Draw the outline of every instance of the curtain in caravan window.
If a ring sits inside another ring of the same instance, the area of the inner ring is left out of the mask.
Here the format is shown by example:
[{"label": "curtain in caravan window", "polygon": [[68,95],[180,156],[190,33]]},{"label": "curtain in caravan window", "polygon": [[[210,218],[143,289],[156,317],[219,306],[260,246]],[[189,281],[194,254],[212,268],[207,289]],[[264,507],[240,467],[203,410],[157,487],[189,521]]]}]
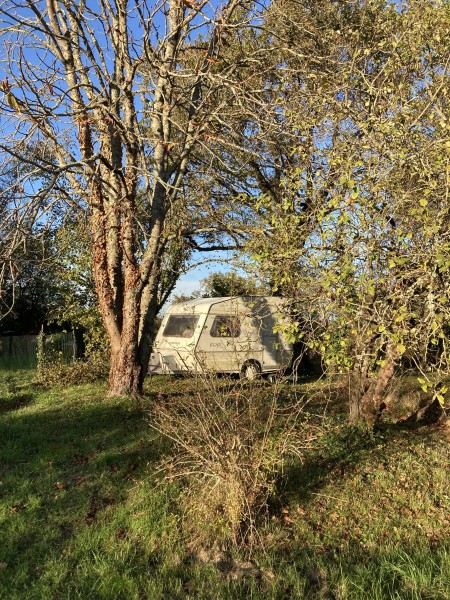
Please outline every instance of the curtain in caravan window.
[{"label": "curtain in caravan window", "polygon": [[168,337],[178,337],[189,338],[193,336],[195,328],[199,319],[199,315],[170,315],[164,330],[163,336]]}]

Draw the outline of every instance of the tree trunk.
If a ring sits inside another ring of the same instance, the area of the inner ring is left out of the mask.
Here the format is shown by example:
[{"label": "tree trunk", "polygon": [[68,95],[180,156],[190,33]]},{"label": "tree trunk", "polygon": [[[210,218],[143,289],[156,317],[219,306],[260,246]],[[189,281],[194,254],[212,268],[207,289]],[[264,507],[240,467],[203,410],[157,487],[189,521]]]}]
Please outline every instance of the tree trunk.
[{"label": "tree trunk", "polygon": [[143,387],[148,368],[154,338],[157,332],[154,329],[156,320],[157,312],[156,302],[153,302],[151,307],[148,310],[148,312],[144,321],[144,325],[140,333],[140,339],[138,351],[138,359],[140,367],[139,380],[138,387],[139,393],[143,393]]},{"label": "tree trunk", "polygon": [[349,405],[349,425],[356,426],[364,422],[362,406],[362,400],[367,389],[368,385],[368,377],[367,370],[360,365],[351,373],[350,378]]},{"label": "tree trunk", "polygon": [[360,423],[362,419],[361,410],[360,396],[352,390],[350,395],[349,402],[349,424],[356,427]]},{"label": "tree trunk", "polygon": [[139,363],[137,355],[137,344],[132,340],[124,341],[119,348],[111,352],[111,361],[109,379],[109,389],[108,396],[112,397],[130,395],[133,397],[140,395],[140,380],[141,366]]},{"label": "tree trunk", "polygon": [[396,346],[391,346],[386,352],[384,363],[379,369],[375,377],[370,379],[368,374],[359,372],[351,379],[353,383],[350,395],[350,404],[349,423],[354,426],[361,424],[373,426],[379,418],[384,407],[383,401],[386,395],[387,389],[395,373],[395,367],[400,354]]}]

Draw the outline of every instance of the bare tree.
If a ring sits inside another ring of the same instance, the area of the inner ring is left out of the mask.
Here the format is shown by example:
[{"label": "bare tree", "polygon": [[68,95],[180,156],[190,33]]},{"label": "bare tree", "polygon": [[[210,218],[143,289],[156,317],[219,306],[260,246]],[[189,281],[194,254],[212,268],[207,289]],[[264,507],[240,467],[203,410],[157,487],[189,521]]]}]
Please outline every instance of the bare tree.
[{"label": "bare tree", "polygon": [[[28,199],[23,203],[17,195],[6,207],[5,219],[17,221],[3,255],[11,261],[18,246],[33,228],[48,221],[49,198],[76,211],[84,211],[89,221],[96,293],[111,348],[110,394],[136,393],[141,389],[151,348],[148,335],[161,304],[176,279],[192,247],[222,247],[224,240],[214,237],[219,227],[235,244],[237,232],[234,218],[226,218],[223,205],[211,205],[206,197],[196,191],[196,173],[189,169],[193,151],[201,147],[205,153],[212,133],[222,126],[221,114],[225,107],[242,104],[242,95],[252,89],[247,79],[245,89],[237,73],[245,64],[257,72],[261,57],[241,54],[232,60],[223,52],[229,34],[241,28],[253,27],[259,17],[248,2],[229,0],[219,8],[204,0],[169,0],[152,3],[123,0],[100,0],[95,4],[73,0],[19,1],[3,0],[0,6],[2,28],[1,68],[5,74],[2,84],[2,152],[33,163],[24,151],[31,141],[43,144],[50,159],[40,161],[36,167],[46,174],[46,185],[35,194],[26,178],[21,186]],[[210,221],[215,208],[216,218]]]},{"label": "bare tree", "polygon": [[4,319],[8,320],[14,307],[18,289],[24,290],[40,272],[48,269],[51,254],[48,234],[57,223],[61,223],[61,214],[57,209],[54,194],[43,192],[48,184],[48,179],[41,170],[39,164],[45,157],[45,149],[28,146],[24,153],[28,160],[20,161],[17,157],[4,154],[0,163],[0,319],[4,325]]}]

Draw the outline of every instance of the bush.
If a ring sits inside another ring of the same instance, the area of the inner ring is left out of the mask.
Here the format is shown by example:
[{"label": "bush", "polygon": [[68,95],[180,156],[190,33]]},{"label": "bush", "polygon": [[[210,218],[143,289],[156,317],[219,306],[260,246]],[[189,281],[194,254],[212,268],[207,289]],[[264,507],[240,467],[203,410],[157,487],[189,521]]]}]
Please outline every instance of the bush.
[{"label": "bush", "polygon": [[68,364],[61,360],[56,361],[46,365],[44,369],[37,369],[36,382],[46,387],[51,387],[57,385],[69,386],[80,384],[92,383],[106,379],[108,374],[108,368],[107,361],[101,360],[95,362],[92,358],[86,361],[80,360]]},{"label": "bush", "polygon": [[201,543],[208,543],[211,539],[232,544],[253,544],[258,524],[267,512],[268,501],[274,492],[287,460],[301,452],[302,445],[297,426],[302,407],[298,402],[282,403],[280,385],[268,386],[261,382],[232,382],[213,377],[202,376],[198,381],[196,393],[182,394],[164,400],[160,398],[152,408],[152,426],[174,442],[174,454],[163,464],[167,478],[181,477],[183,481],[182,508],[185,529]]},{"label": "bush", "polygon": [[47,387],[56,385],[65,385],[65,386],[90,383],[105,379],[109,372],[109,353],[106,339],[101,329],[93,328],[85,338],[85,350],[84,359],[73,360],[73,351],[70,356],[65,352],[61,351],[60,337],[64,338],[64,334],[55,334],[47,336],[41,332],[38,337],[36,382]]}]

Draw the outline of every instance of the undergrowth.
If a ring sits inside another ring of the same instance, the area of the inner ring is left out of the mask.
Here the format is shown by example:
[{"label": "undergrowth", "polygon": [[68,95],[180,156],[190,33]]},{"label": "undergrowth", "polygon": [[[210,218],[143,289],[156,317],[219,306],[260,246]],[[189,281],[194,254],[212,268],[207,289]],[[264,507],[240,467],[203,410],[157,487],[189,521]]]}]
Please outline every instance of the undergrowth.
[{"label": "undergrowth", "polygon": [[268,502],[275,492],[277,483],[289,461],[300,458],[307,439],[299,427],[305,401],[294,401],[283,398],[281,386],[232,381],[204,375],[195,379],[196,389],[174,396],[169,399],[161,398],[153,403],[151,414],[151,425],[174,443],[173,452],[163,465],[167,480],[180,478],[183,482],[184,525],[192,536],[198,537],[201,543],[252,545],[257,538],[259,524],[267,514]]},{"label": "undergrowth", "polygon": [[95,355],[85,359],[76,360],[69,363],[61,358],[57,358],[51,361],[46,361],[38,365],[35,378],[36,382],[45,387],[49,388],[62,385],[68,386],[100,382],[107,380],[107,375],[109,368],[108,360],[103,356],[99,355]]}]

